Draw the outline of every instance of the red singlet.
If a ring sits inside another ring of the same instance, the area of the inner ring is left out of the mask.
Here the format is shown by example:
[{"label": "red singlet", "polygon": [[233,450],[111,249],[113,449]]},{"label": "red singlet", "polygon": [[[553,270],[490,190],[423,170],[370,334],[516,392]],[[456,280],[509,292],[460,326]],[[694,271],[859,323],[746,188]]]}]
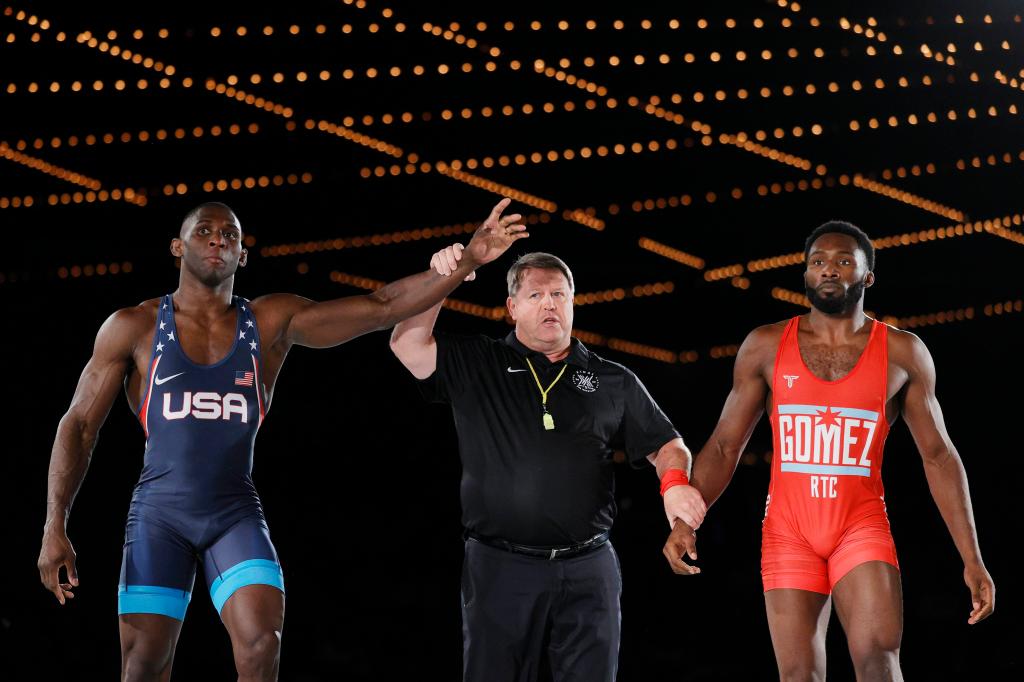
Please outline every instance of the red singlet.
[{"label": "red singlet", "polygon": [[773,375],[771,422],[773,433],[772,471],[763,529],[762,570],[764,589],[794,588],[827,594],[844,575],[863,562],[879,560],[899,568],[885,508],[881,469],[884,443],[889,429],[885,413],[887,389],[887,326],[874,320],[869,340],[857,364],[844,378],[828,382],[815,377],[803,362],[798,345],[798,317],[788,322],[779,346]]}]

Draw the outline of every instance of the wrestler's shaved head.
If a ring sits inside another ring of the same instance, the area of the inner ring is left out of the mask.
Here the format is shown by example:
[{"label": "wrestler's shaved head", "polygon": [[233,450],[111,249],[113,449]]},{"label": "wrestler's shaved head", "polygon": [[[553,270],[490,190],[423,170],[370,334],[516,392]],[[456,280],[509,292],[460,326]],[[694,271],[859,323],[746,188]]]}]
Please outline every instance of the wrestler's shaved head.
[{"label": "wrestler's shaved head", "polygon": [[236,215],[232,209],[224,203],[215,201],[210,201],[199,204],[188,212],[183,219],[179,233],[179,237],[183,238],[187,232],[197,220],[204,209],[218,209],[230,213],[240,230],[240,224]]}]

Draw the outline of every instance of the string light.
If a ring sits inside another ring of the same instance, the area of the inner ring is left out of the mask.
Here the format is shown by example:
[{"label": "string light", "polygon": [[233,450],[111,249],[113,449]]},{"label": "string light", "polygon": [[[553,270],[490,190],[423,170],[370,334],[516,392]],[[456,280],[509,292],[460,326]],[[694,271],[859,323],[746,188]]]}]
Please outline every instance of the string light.
[{"label": "string light", "polygon": [[679,356],[676,352],[657,347],[615,338],[612,338],[607,340],[607,347],[617,351],[637,356],[660,361],[669,364],[674,364],[679,362]]},{"label": "string light", "polygon": [[705,261],[701,258],[658,242],[649,238],[643,237],[639,239],[638,245],[644,249],[692,268],[700,270],[704,268]]},{"label": "string light", "polygon": [[[712,93],[697,90],[688,95],[675,92],[670,94],[669,98],[673,104],[691,103],[697,104],[726,101],[731,98],[745,100],[757,97],[768,99],[781,96],[790,97],[797,95],[816,96],[843,92],[844,88],[836,80],[824,84],[809,82],[801,86],[784,85],[774,89],[768,86],[740,88],[733,93],[720,89]],[[873,85],[875,89],[883,89],[893,83],[903,89],[917,86],[930,87],[942,82],[953,84],[957,81],[951,73],[944,79],[936,79],[926,73],[920,77],[888,76],[888,83],[883,78],[867,79],[853,79],[845,89],[857,93],[870,91],[865,82]]]},{"label": "string light", "polygon": [[15,208],[27,208],[32,207],[35,203],[35,198],[31,195],[26,195],[24,196],[0,196],[0,209]]},{"label": "string light", "polygon": [[30,146],[38,150],[48,145],[53,148],[64,146],[74,147],[80,144],[90,146],[101,144],[107,145],[119,143],[147,142],[180,140],[186,137],[200,138],[206,135],[216,137],[225,134],[235,136],[241,133],[256,134],[261,131],[259,125],[254,122],[247,125],[231,124],[224,126],[214,125],[207,128],[196,126],[189,130],[182,128],[171,130],[160,129],[153,131],[141,130],[133,132],[125,131],[118,133],[88,134],[69,135],[65,137],[56,136],[47,141],[37,137],[32,143],[21,138],[10,145],[18,150],[24,150]]},{"label": "string light", "polygon": [[[468,234],[472,234],[478,228],[479,222],[466,222],[463,223],[360,236],[272,245],[261,248],[260,255],[266,257],[274,257],[343,250],[343,249],[382,246],[392,244]],[[552,217],[547,213],[525,215],[523,220],[526,225],[540,224],[548,224]]]},{"label": "string light", "polygon": [[804,294],[778,287],[774,287],[771,291],[771,296],[775,299],[802,306],[807,308],[811,307],[809,300]]},{"label": "string light", "polygon": [[73,193],[49,194],[46,204],[50,206],[98,202],[102,203],[109,200],[118,201],[122,200],[141,207],[147,205],[148,200],[144,189],[122,188],[115,188],[110,190],[104,189],[97,191],[89,190],[85,192],[78,191]]},{"label": "string light", "polygon": [[306,172],[301,174],[251,176],[243,178],[208,180],[190,186],[183,182],[165,184],[162,188],[162,192],[165,196],[184,195],[193,191],[214,192],[223,192],[229,190],[265,188],[272,186],[277,187],[285,185],[308,184],[313,181],[313,173]]},{"label": "string light", "polygon": [[[761,197],[793,192],[834,188],[838,185],[850,185],[853,175],[843,174],[837,178],[829,176],[807,180],[776,182],[759,184],[753,191],[746,191],[739,187],[724,190],[665,197],[655,197],[634,200],[628,203],[628,208],[637,213],[696,205],[700,201],[712,204],[724,199],[741,200],[756,195]],[[994,167],[1001,163],[1007,165],[1024,160],[1024,151],[995,153],[958,159],[954,162],[931,162],[883,169],[877,174],[884,180],[937,174],[940,170],[967,171],[985,166]],[[607,210],[615,216],[623,209],[617,204],[610,204]]]},{"label": "string light", "polygon": [[964,218],[963,212],[916,195],[879,182],[867,179],[858,174],[853,177],[853,185],[921,209],[931,212],[949,219],[960,221]]},{"label": "string light", "polygon": [[[666,52],[654,53],[638,53],[622,56],[614,54],[599,58],[589,57],[575,58],[576,66],[591,69],[612,67],[616,68],[621,67],[644,68],[682,64],[687,65],[705,63],[717,64],[725,60],[740,62],[757,59],[767,62],[782,56],[794,61],[808,55],[816,59],[824,58],[826,48],[819,46],[803,51],[795,47],[781,49],[775,52],[769,49],[755,49],[734,51],[722,48],[711,49],[704,53],[689,52],[670,54]],[[574,58],[564,56],[555,59],[555,63],[569,65],[573,64]]]},{"label": "string light", "polygon": [[[757,154],[769,159],[809,171],[813,167],[817,175],[826,175],[827,167],[823,164],[813,165],[809,160],[771,148],[749,140],[744,132],[736,135],[722,135],[722,141],[727,141],[748,152]],[[562,69],[557,69],[545,64],[544,60],[538,59],[534,61],[534,72],[577,87],[585,88],[611,101],[606,88],[578,77]],[[632,98],[629,102],[646,113],[668,119],[681,125],[685,120],[682,115],[667,111],[652,102],[642,106],[637,98]],[[873,186],[885,196],[906,199],[912,197],[915,203],[910,204],[922,208],[926,205],[924,200],[881,183],[877,183]],[[462,35],[453,30],[443,31],[438,27],[431,24],[424,24],[424,30],[435,36],[439,35],[448,40],[453,40]],[[709,145],[715,141],[711,136],[711,127],[706,124],[700,124],[703,133],[702,144]],[[501,51],[491,47],[492,53],[496,56]],[[877,39],[884,40],[884,35]]]},{"label": "string light", "polygon": [[[404,152],[398,147],[346,127],[324,120],[317,122],[309,118],[306,122],[306,128],[324,131],[393,156],[401,156]],[[294,115],[292,109],[262,97],[257,97],[233,86],[209,78],[206,82],[207,89],[289,119]],[[164,73],[169,76],[176,72],[176,68],[151,59],[96,38],[88,31],[78,34],[77,41],[104,52],[111,51],[112,56],[119,55],[124,59]],[[444,171],[439,163],[436,167],[438,172],[461,181],[486,188],[497,183],[459,171],[453,171],[444,164]],[[192,83],[191,78],[183,78],[182,86],[190,87]],[[355,6],[365,8],[365,2],[358,0]],[[393,14],[389,11],[384,16],[389,19]],[[294,125],[289,121],[289,130],[294,130]],[[524,193],[518,193],[528,197],[532,196]]]},{"label": "string light", "polygon": [[[1005,228],[992,221],[987,221],[984,227],[985,231],[1004,239],[1011,241],[1020,245],[1024,245],[1024,234],[1019,233]],[[1019,214],[1014,224],[1020,225]]]},{"label": "string light", "polygon": [[483,106],[478,108],[466,107],[459,109],[442,109],[438,111],[424,111],[417,115],[407,111],[399,114],[387,112],[376,115],[365,114],[361,116],[349,115],[342,118],[342,125],[353,126],[358,122],[364,126],[381,125],[404,125],[425,122],[459,122],[477,117],[488,118],[558,114],[564,112],[575,112],[582,109],[594,110],[598,107],[595,99],[587,99],[580,102],[566,100],[560,105],[549,101],[536,105],[529,103]]},{"label": "string light", "polygon": [[[468,184],[492,191],[508,189],[507,195],[527,204],[550,211],[557,209],[553,203],[466,172],[450,168],[447,164],[440,162],[434,166],[439,173]],[[401,156],[404,152],[396,146],[358,132],[348,127],[324,120],[318,122],[308,118],[304,126],[310,130],[315,129],[333,134],[361,145],[395,156]],[[289,119],[293,116],[293,109],[264,98],[255,96],[233,86],[218,82],[214,79],[207,79],[205,83],[207,89]],[[131,60],[136,63],[141,62],[143,66],[172,75],[177,71],[173,65],[164,65],[149,58],[143,58],[136,53]],[[88,30],[78,35],[77,41],[104,52],[111,46],[105,41],[98,41]],[[123,58],[128,58],[125,51],[115,45]]]},{"label": "string light", "polygon": [[[702,194],[649,198],[630,202],[628,207],[635,213],[690,206],[699,200],[712,205],[719,200],[728,198],[735,201],[750,197],[754,194],[763,197],[769,194],[791,193],[797,191],[819,190],[825,188],[834,188],[837,184],[837,180],[829,175],[823,178],[803,179],[796,181],[775,182],[758,185],[754,191],[745,191],[738,186],[722,192],[709,191]],[[608,206],[609,213],[617,214],[621,209],[617,203]]]},{"label": "string light", "polygon": [[995,304],[989,304],[984,307],[983,311],[986,316],[999,316],[1004,314],[1019,313],[1024,309],[1024,301],[1018,299],[1014,301],[1008,300],[1004,302],[1000,302]]},{"label": "string light", "polygon": [[[63,195],[58,199],[64,203],[71,201],[78,203],[85,201],[91,203],[101,195],[117,200],[123,200],[138,206],[146,206],[147,200],[144,191],[127,188],[122,191],[118,189],[108,192],[102,189],[100,181],[80,173],[72,171],[11,148],[7,142],[0,140],[0,156],[10,161],[38,171],[74,185],[88,189],[85,193],[79,192]],[[0,198],[0,208],[9,208],[30,207],[36,202],[33,196]],[[49,204],[54,206],[56,195],[51,195]],[[68,199],[64,200],[65,195]]]},{"label": "string light", "polygon": [[[459,74],[469,74],[482,69],[491,72],[497,70],[497,62],[489,61],[484,64],[465,62],[461,64],[442,63],[424,66],[423,64],[407,65],[362,66],[358,68],[322,69],[300,69],[291,76],[292,82],[300,84],[308,84],[328,81],[335,77],[345,80],[388,78],[445,76]],[[277,71],[267,75],[255,72],[241,78],[233,74],[224,79],[227,85],[236,85],[241,80],[253,84],[278,85],[285,84],[289,78],[284,72]]]},{"label": "string light", "polygon": [[[590,32],[597,30],[629,31],[638,28],[644,31],[648,31],[667,28],[672,31],[689,30],[690,28],[677,18],[660,19],[656,21],[645,19],[636,20],[628,23],[622,20],[601,20],[593,19],[578,19],[571,22],[564,20],[549,23],[541,20],[505,21],[496,21],[492,24],[478,22],[473,26],[479,33],[485,33],[493,28],[508,33],[531,30],[536,32],[556,29],[560,33],[577,31]],[[712,28],[712,23],[705,18],[699,18],[693,22],[693,26],[702,31]],[[729,30],[739,28],[740,24],[733,19],[727,18],[716,24],[724,27]],[[764,20],[758,18],[751,21],[755,28],[764,28]],[[815,28],[821,27],[819,21],[809,24]]]},{"label": "string light", "polygon": [[739,346],[734,344],[730,345],[713,346],[709,352],[709,356],[713,359],[720,359],[734,357],[738,354]]},{"label": "string light", "polygon": [[[610,338],[600,334],[574,328],[573,335],[589,345],[604,346],[624,353],[656,360],[669,364],[694,362],[698,358],[696,351],[686,351],[680,353],[657,347],[616,338]],[[502,306],[489,307],[449,298],[442,303],[443,307],[465,314],[494,321],[506,319],[506,308]],[[330,274],[330,281],[366,290],[376,290],[384,286],[385,282],[333,270]]]},{"label": "string light", "polygon": [[903,317],[887,316],[882,317],[881,321],[896,328],[909,329],[974,319],[975,310],[972,306],[933,313]]},{"label": "string light", "polygon": [[744,266],[741,264],[735,264],[716,268],[708,270],[704,273],[704,279],[708,282],[734,278],[744,273]]},{"label": "string light", "polygon": [[[262,97],[258,97],[232,85],[219,82],[211,78],[205,81],[206,89],[288,119],[292,118],[294,112],[291,108]],[[393,156],[402,156],[403,152],[400,148],[372,137],[357,132],[345,126],[341,126],[324,120],[318,122],[311,119],[306,121],[306,129],[316,129],[327,132]],[[165,65],[150,58],[144,58],[136,52],[133,56],[130,52],[117,47],[121,56],[145,67],[173,75],[177,69],[172,65]],[[106,41],[98,42],[88,30],[78,35],[77,41],[105,52]],[[181,83],[187,87],[191,86],[192,80],[186,77]]]},{"label": "string light", "polygon": [[[593,148],[586,146],[577,149],[569,148],[561,150],[535,151],[529,154],[501,155],[497,157],[487,156],[479,160],[475,158],[465,159],[453,159],[446,162],[451,169],[460,170],[464,167],[472,170],[480,166],[491,169],[494,165],[503,166],[549,163],[579,158],[588,159],[594,156],[601,157],[614,155],[654,153],[663,149],[674,150],[678,148],[678,142],[672,138],[660,141],[652,140],[645,142],[621,143],[609,145],[599,145]],[[390,175],[395,176],[403,173],[408,175],[431,171],[430,164],[417,165],[412,162],[403,166],[393,165],[389,168],[384,166],[378,166],[374,168],[364,167],[360,170],[360,176],[365,179],[374,177],[381,178]]]},{"label": "string light", "polygon": [[[937,228],[924,229],[873,239],[872,243],[876,250],[903,247],[921,243],[987,233],[1009,239],[1018,243],[1024,243],[1024,235],[1008,229],[1011,225],[1020,226],[1024,220],[1023,214],[1009,214],[997,218],[980,221],[953,224]],[[751,272],[761,272],[804,263],[804,252],[795,252],[771,257],[749,261],[746,268]]]},{"label": "string light", "polygon": [[0,156],[8,160],[33,169],[64,181],[96,191],[102,187],[100,181],[80,173],[69,170],[38,158],[13,149],[6,141],[0,141]]},{"label": "string light", "polygon": [[[809,172],[814,166],[810,160],[791,154],[781,152],[772,148],[750,140],[744,133],[736,135],[721,135],[721,142],[731,144],[744,150],[783,164],[798,168]],[[828,169],[823,165],[818,165],[815,169],[818,175],[825,175]]]},{"label": "string light", "polygon": [[[810,171],[812,166],[817,175],[825,176],[828,168],[823,164],[814,165],[809,160],[771,148],[749,140],[745,134],[741,133],[736,135],[723,135],[723,139],[746,151],[760,155],[768,159]],[[612,100],[605,87],[578,77],[565,70],[546,65],[543,59],[535,59],[534,64],[534,71],[547,77],[594,92],[600,96]],[[931,202],[881,183],[874,182],[873,186],[864,185],[866,189],[872,188],[881,194],[927,210],[926,206],[941,206],[935,202]],[[651,103],[640,108],[647,113],[672,120],[682,125],[684,119],[681,115],[666,111]],[[455,30],[444,31],[430,24],[424,24],[423,29],[435,36],[443,36],[447,41],[460,37],[465,45],[465,38]],[[713,144],[710,125],[702,124],[702,144],[707,145]],[[875,39],[883,42],[887,39],[882,33],[874,35]],[[497,48],[491,48],[491,55],[498,56],[501,50]],[[953,210],[942,206],[941,210]],[[635,100],[638,107],[640,100]]]},{"label": "string light", "polygon": [[506,196],[525,204],[551,213],[557,210],[557,203],[543,198],[481,177],[464,171],[452,168],[443,162],[440,162],[434,166],[437,172],[458,181],[502,196]]},{"label": "string light", "polygon": [[[952,67],[957,65],[957,59],[952,55],[958,51],[956,45],[950,41],[947,45],[947,54],[940,51],[933,51],[928,44],[921,44],[918,51],[922,58],[937,61]],[[884,33],[879,32],[875,33],[870,29],[865,29],[858,24],[852,24],[845,18],[841,18],[840,23],[841,28],[863,35],[867,38],[882,42],[886,39]],[[1008,87],[1024,89],[1024,83],[1019,83],[1016,78],[1008,79],[1000,70],[996,70],[993,75],[994,80]],[[984,46],[979,40],[973,44],[973,49],[978,52],[984,51]],[[1008,51],[1012,49],[1008,41],[1004,40],[1000,45],[1001,50]],[[900,45],[893,45],[893,52],[898,55],[903,53]],[[956,23],[964,24],[963,17],[958,14],[955,18]],[[977,73],[971,73],[970,78],[976,83],[979,79]],[[1014,15],[1013,19],[1015,23],[1021,23],[1021,15]],[[985,23],[991,23],[991,15],[985,15]],[[933,24],[932,17],[928,17],[926,23]],[[869,24],[878,25],[873,19],[869,19]],[[900,18],[901,25],[906,22]]]},{"label": "string light", "polygon": [[[961,117],[972,119],[979,118],[982,112],[990,118],[994,118],[1000,115],[999,107],[993,105],[987,106],[969,107],[960,114],[956,109],[951,109],[944,114],[938,114],[933,111],[919,117],[915,114],[903,114],[906,124],[914,125],[926,122],[932,124],[946,121],[955,122]],[[881,121],[877,118],[869,118],[865,125],[871,129],[878,129],[886,125],[890,128],[898,127],[901,123],[900,117],[890,116]],[[854,119],[849,122],[849,130],[855,132],[864,129],[859,120]],[[1007,115],[1018,115],[1019,111],[1016,105],[1011,104],[1006,107],[1005,111]]]},{"label": "string light", "polygon": [[[133,87],[139,90],[146,90],[149,86],[149,82],[145,80],[130,82],[119,80],[108,82],[101,80],[83,83],[84,82],[76,80],[69,82],[51,81],[48,85],[33,81],[19,87],[18,83],[10,82],[1,88],[3,93],[10,94],[37,94],[41,95],[58,94],[65,96],[69,93],[88,94],[92,91],[103,91],[108,85],[116,90],[121,91],[128,87]],[[170,80],[164,79],[158,83],[164,89],[170,86]]]},{"label": "string light", "polygon": [[[320,36],[353,35],[359,30],[374,34],[379,32],[379,26],[375,24],[357,26],[347,23],[338,24],[330,26],[322,22],[312,25],[303,26],[296,24],[283,25],[241,26],[226,26],[217,25],[185,31],[179,36],[185,40],[222,39],[248,39],[272,38],[276,36],[294,37],[298,36],[304,39],[314,35]],[[128,29],[111,31],[117,34],[129,35],[135,40],[142,40],[146,34],[146,30],[142,28]],[[164,28],[158,36],[163,39],[171,38],[171,32]],[[400,30],[396,25],[396,32],[405,31],[404,25]]]},{"label": "string light", "polygon": [[630,298],[639,298],[672,293],[675,289],[675,284],[670,281],[638,285],[631,288],[617,288],[587,293],[578,293],[574,295],[574,305],[580,306],[624,300]]},{"label": "string light", "polygon": [[58,267],[56,271],[57,277],[61,279],[76,279],[80,277],[86,277],[125,274],[130,274],[133,270],[133,265],[129,260],[121,263],[113,262],[108,264],[104,263],[79,265],[63,266]]},{"label": "string light", "polygon": [[318,130],[329,133],[396,158],[401,158],[404,152],[402,148],[371,136],[360,133],[346,126],[339,125],[323,119],[316,121],[308,118],[304,123],[305,130]]},{"label": "string light", "polygon": [[567,221],[575,222],[596,231],[603,231],[606,225],[604,221],[595,217],[595,211],[592,207],[584,209],[564,210],[562,213],[562,218]]}]

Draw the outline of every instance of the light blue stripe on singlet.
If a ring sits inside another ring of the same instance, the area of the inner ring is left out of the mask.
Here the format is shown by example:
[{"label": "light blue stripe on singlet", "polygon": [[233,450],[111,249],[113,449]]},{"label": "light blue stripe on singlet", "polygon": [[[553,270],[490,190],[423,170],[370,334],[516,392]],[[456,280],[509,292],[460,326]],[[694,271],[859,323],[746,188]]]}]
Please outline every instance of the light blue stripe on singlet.
[{"label": "light blue stripe on singlet", "polygon": [[[826,406],[795,404],[777,405],[777,414],[784,414],[819,416],[819,412],[823,413],[830,409]],[[878,412],[855,408],[839,407],[832,408],[834,414],[840,416],[854,418],[865,419],[878,422]]]},{"label": "light blue stripe on singlet", "polygon": [[879,414],[878,412],[854,408],[848,408],[841,407],[836,409],[836,410],[840,416],[854,418],[863,419],[878,422]]},{"label": "light blue stripe on singlet", "polygon": [[817,415],[818,411],[824,412],[827,408],[824,406],[811,405],[793,404],[781,404],[777,406],[778,414]]},{"label": "light blue stripe on singlet", "polygon": [[866,467],[812,464],[794,463],[781,463],[781,471],[786,472],[831,475],[846,475],[870,477],[871,473],[870,468]]},{"label": "light blue stripe on singlet", "polygon": [[283,575],[280,565],[274,561],[263,559],[253,559],[238,563],[230,568],[213,581],[210,587],[211,598],[219,614],[230,596],[236,591],[242,587],[255,584],[263,584],[273,586],[284,592],[284,584]]},{"label": "light blue stripe on singlet", "polygon": [[183,621],[192,594],[184,590],[159,586],[139,585],[119,585],[118,592],[118,614],[146,613],[163,615]]}]

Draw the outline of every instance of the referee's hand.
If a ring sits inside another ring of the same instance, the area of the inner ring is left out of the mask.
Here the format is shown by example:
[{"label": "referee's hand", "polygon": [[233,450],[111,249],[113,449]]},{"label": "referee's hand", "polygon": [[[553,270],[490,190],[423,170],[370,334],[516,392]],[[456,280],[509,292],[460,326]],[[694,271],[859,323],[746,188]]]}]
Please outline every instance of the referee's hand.
[{"label": "referee's hand", "polygon": [[683,560],[684,554],[692,560],[697,560],[696,539],[696,532],[681,520],[676,520],[663,549],[663,553],[667,560],[673,572],[679,575],[694,575],[702,572],[699,567],[687,563]]},{"label": "referee's hand", "polygon": [[674,520],[678,519],[684,522],[694,530],[698,529],[703,521],[707,510],[707,506],[701,494],[695,487],[688,485],[673,485],[666,490],[663,497],[664,510],[670,526],[674,524]]},{"label": "referee's hand", "polygon": [[[456,270],[461,259],[464,248],[461,243],[456,243],[439,251],[432,256],[430,262],[430,267],[439,274],[446,277],[451,275]],[[476,277],[476,272],[474,271],[465,277],[465,281],[473,281]]]}]

